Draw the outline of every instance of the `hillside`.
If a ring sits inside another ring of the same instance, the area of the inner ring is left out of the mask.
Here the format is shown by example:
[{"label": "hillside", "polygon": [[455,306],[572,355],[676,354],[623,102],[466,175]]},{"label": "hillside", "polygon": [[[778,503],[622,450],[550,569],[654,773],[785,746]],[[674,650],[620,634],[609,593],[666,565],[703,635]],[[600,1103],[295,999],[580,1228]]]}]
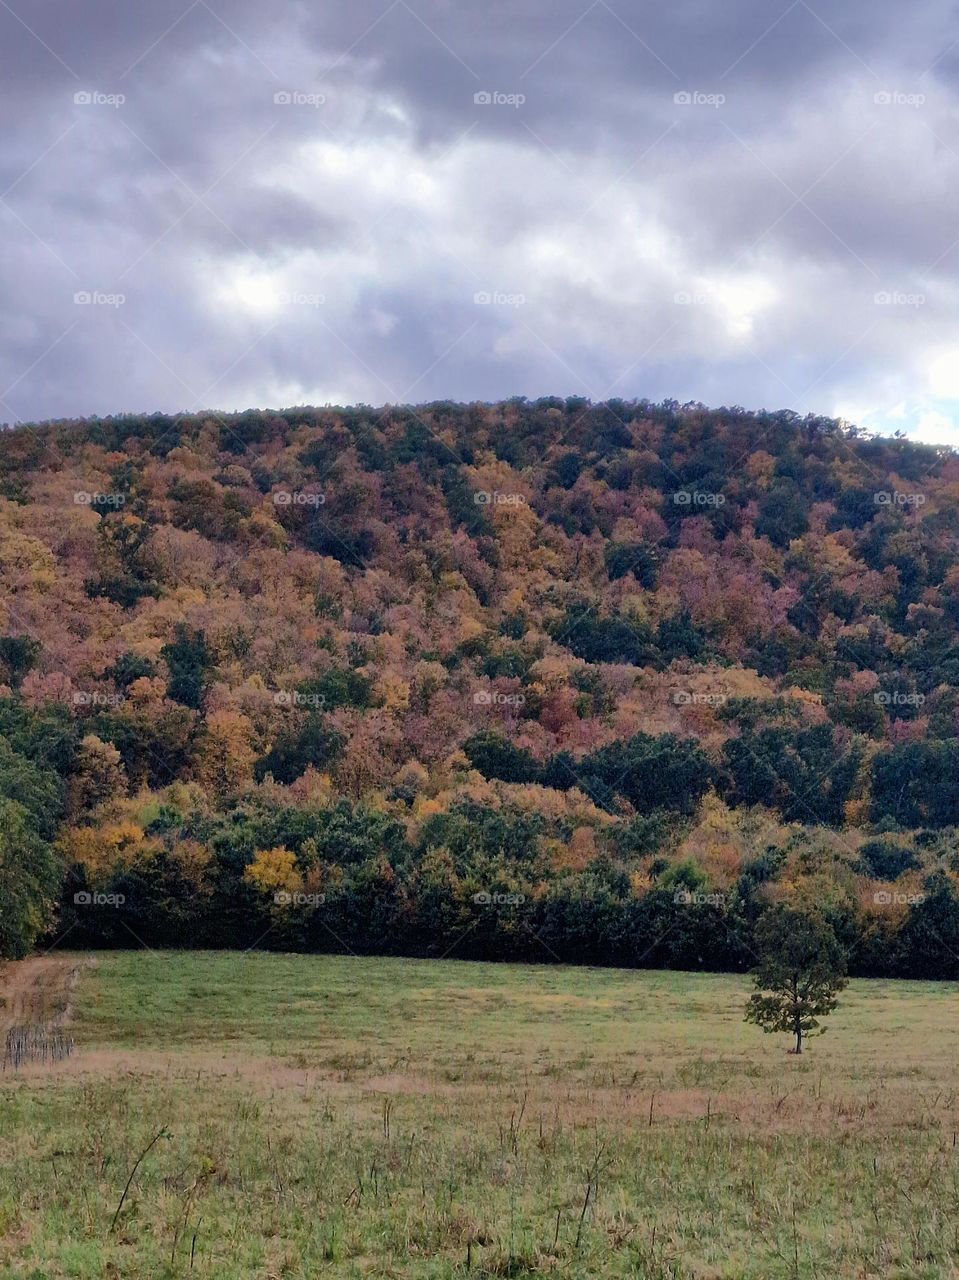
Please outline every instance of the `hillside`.
[{"label": "hillside", "polygon": [[834,923],[859,974],[959,975],[959,632],[959,459],[946,449],[866,436],[835,420],[692,405],[551,400],[113,418],[23,426],[0,435],[0,950],[19,955],[40,935],[70,934],[70,945],[239,945],[729,969],[749,967],[751,926],[769,901],[816,904]]}]

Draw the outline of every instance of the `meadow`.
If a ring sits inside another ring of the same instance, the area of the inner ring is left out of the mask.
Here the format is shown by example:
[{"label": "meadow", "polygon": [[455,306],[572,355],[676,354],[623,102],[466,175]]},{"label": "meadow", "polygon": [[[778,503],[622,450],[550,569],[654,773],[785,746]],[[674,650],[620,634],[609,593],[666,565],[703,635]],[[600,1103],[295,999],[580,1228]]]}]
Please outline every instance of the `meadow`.
[{"label": "meadow", "polygon": [[[0,1073],[0,1275],[38,1280],[164,1280],[303,1280],[316,1276],[444,1280],[468,1276],[640,1277],[649,1280],[794,1277],[951,1277],[959,1274],[959,1116],[957,994],[952,984],[861,980],[851,983],[826,1031],[796,1058],[786,1036],[767,1036],[741,1020],[749,981],[721,975],[346,957],[141,951],[62,956],[63,973],[77,974],[66,1018],[77,1049],[69,1060]],[[16,969],[0,970],[2,991]]]}]

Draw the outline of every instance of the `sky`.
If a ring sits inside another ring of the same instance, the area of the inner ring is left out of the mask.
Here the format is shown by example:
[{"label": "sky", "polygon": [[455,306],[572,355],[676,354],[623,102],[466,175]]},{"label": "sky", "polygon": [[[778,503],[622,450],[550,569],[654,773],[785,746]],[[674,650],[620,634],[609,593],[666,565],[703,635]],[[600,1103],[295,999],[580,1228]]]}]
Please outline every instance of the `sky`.
[{"label": "sky", "polygon": [[679,400],[837,415],[870,430],[959,445],[959,130],[959,9],[944,0],[814,0],[673,0],[667,5],[621,0],[327,0],[322,4],[233,0],[0,0],[0,292],[0,422],[136,412],[571,395]]}]

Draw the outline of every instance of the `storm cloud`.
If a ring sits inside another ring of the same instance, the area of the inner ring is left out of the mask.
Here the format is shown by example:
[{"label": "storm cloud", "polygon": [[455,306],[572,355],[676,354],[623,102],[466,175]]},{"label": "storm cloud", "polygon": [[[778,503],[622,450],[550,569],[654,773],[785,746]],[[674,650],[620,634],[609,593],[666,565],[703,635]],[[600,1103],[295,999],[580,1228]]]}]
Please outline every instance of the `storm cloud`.
[{"label": "storm cloud", "polygon": [[959,393],[956,194],[959,189],[959,23],[953,4],[922,0],[907,10],[888,1],[677,3],[660,7],[617,0],[451,4],[442,0],[358,0],[270,7],[242,0],[160,0],[142,7],[111,0],[0,0],[0,101],[6,125],[0,143],[0,417],[8,422],[115,412],[565,394],[639,396],[833,413],[870,428],[959,444],[953,425]]}]

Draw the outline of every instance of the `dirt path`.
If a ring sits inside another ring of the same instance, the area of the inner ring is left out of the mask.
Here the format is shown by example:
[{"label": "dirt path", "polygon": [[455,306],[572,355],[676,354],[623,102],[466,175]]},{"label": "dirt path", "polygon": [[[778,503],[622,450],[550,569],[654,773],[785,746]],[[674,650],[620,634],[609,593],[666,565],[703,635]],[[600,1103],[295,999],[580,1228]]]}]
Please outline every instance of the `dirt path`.
[{"label": "dirt path", "polygon": [[69,1018],[72,992],[81,972],[90,962],[84,958],[67,955],[46,955],[31,957],[21,961],[0,962],[0,1038],[12,1027],[39,1024],[60,1024]]}]

